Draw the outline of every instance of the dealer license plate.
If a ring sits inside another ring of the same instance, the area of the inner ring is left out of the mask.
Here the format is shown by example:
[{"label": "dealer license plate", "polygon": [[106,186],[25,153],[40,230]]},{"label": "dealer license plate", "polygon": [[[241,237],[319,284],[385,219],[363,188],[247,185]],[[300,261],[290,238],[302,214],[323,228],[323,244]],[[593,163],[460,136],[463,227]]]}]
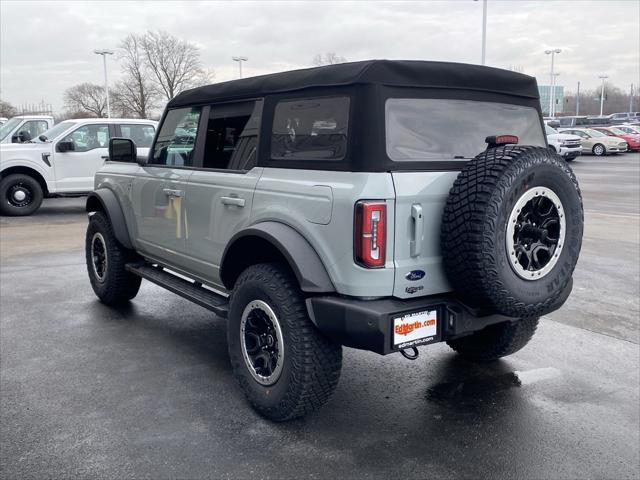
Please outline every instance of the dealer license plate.
[{"label": "dealer license plate", "polygon": [[438,334],[438,325],[437,310],[433,310],[423,311],[406,314],[393,319],[393,343],[395,348],[404,348],[429,343],[437,340]]}]

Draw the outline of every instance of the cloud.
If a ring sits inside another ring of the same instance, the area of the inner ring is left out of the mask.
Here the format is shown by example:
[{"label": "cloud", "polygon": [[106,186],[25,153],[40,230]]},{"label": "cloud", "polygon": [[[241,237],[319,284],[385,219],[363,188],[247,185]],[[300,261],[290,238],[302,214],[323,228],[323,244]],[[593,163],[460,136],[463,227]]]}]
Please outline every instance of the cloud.
[{"label": "cloud", "polygon": [[[469,0],[417,2],[124,2],[16,2],[3,0],[0,6],[0,96],[16,104],[44,100],[61,109],[64,89],[81,82],[103,83],[102,59],[93,53],[94,48],[115,48],[128,33],[141,33],[148,29],[161,29],[200,45],[204,66],[215,69],[217,81],[237,78],[237,65],[230,59],[234,54],[250,57],[242,69],[246,76],[309,66],[315,53],[334,51],[350,60],[375,58],[439,60],[480,63],[482,3]],[[487,64],[502,68],[516,67],[546,83],[549,75],[549,57],[543,53],[546,48],[557,47],[564,51],[556,57],[560,83],[571,89],[580,80],[584,89],[598,86],[598,74],[607,73],[612,83],[626,89],[630,83],[640,84],[640,6],[636,1],[509,1],[488,0]],[[116,59],[110,57],[110,77],[115,80],[119,73]]]}]

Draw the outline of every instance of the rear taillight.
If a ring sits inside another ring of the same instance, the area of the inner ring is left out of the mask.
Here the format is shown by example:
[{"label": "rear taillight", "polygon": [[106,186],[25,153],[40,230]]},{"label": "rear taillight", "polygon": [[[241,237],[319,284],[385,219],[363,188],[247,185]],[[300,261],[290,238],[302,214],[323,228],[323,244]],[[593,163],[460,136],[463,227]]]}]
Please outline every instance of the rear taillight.
[{"label": "rear taillight", "polygon": [[383,201],[358,201],[355,207],[355,226],[354,239],[355,259],[357,263],[366,268],[375,268],[384,266],[386,257],[385,253],[386,241],[386,203]]}]

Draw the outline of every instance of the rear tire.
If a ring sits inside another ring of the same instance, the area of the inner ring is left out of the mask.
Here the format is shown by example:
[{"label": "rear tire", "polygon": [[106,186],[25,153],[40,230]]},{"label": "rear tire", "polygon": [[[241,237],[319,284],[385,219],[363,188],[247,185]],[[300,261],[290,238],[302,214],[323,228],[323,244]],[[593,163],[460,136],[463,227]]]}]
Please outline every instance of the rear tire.
[{"label": "rear tire", "polygon": [[116,238],[111,223],[104,213],[96,212],[91,215],[86,235],[85,249],[87,269],[91,285],[95,293],[102,302],[108,305],[115,305],[124,303],[136,296],[140,288],[141,278],[126,270],[125,265],[139,258],[134,251],[124,248]]},{"label": "rear tire", "polygon": [[596,144],[592,149],[592,153],[596,156],[603,156],[607,154],[606,149],[604,145],[600,144]]},{"label": "rear tire", "polygon": [[509,322],[492,325],[482,330],[461,338],[447,341],[448,345],[465,359],[484,362],[495,360],[514,353],[523,348],[532,338],[537,328],[539,318],[530,318],[513,322]]},{"label": "rear tire", "polygon": [[3,178],[0,182],[0,214],[8,216],[27,216],[33,214],[41,205],[44,197],[42,187],[38,181],[29,175],[23,174],[13,174]]},{"label": "rear tire", "polygon": [[308,316],[304,297],[290,271],[280,264],[266,263],[251,266],[241,273],[231,294],[228,324],[228,342],[229,354],[235,377],[250,403],[262,416],[274,421],[285,421],[300,417],[318,409],[329,400],[338,384],[342,362],[342,347],[331,342],[318,331]]}]

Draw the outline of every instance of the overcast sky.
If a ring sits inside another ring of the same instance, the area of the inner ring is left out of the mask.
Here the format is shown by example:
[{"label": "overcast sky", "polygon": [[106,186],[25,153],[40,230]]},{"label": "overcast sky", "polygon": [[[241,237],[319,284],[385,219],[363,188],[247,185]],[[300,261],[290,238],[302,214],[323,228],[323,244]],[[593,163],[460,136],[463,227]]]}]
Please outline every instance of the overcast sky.
[{"label": "overcast sky", "polygon": [[[248,56],[249,60],[244,66],[244,76],[248,76],[310,66],[315,53],[333,51],[351,61],[375,58],[435,60],[480,63],[481,43],[482,1],[465,0],[410,2],[268,2],[162,2],[158,1],[112,2],[46,2],[1,0],[0,5],[0,97],[17,105],[45,100],[58,111],[63,107],[63,91],[70,86],[84,82],[103,83],[102,58],[92,53],[95,48],[115,49],[126,34],[161,29],[200,46],[204,66],[215,70],[216,81],[235,79],[238,73],[237,66],[230,58],[234,55]],[[562,48],[556,63],[560,83],[572,91],[580,80],[582,89],[599,85],[598,75],[607,74],[611,82],[627,90],[631,83],[640,84],[640,0],[552,1],[526,1],[488,0],[487,65],[503,68],[516,67],[525,73],[536,76],[541,84],[548,83],[550,58],[542,52],[549,47]],[[115,59],[110,58],[110,78],[118,77],[119,68]]]}]

